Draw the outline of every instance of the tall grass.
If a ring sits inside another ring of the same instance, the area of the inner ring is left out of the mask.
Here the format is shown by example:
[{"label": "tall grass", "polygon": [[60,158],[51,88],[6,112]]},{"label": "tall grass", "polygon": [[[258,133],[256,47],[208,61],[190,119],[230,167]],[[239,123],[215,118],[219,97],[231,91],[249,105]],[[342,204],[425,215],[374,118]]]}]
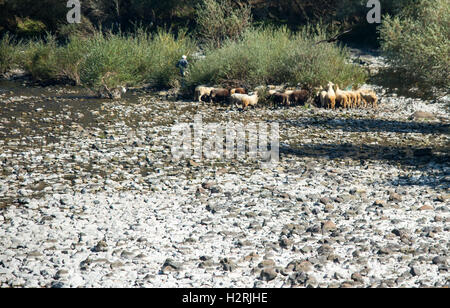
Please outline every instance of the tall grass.
[{"label": "tall grass", "polygon": [[79,37],[72,37],[67,45],[57,50],[58,68],[68,77],[78,83],[90,86],[97,86],[103,83],[109,86],[124,85],[133,86],[147,83],[159,87],[165,87],[172,86],[179,78],[175,64],[182,54],[192,54],[195,49],[195,45],[185,33],[179,33],[177,37],[173,34],[161,30],[151,36],[139,28],[135,35],[111,34],[97,33],[93,36],[86,39]]},{"label": "tall grass", "polygon": [[0,75],[8,71],[18,65],[19,52],[18,45],[14,43],[11,37],[7,33],[0,41]]},{"label": "tall grass", "polygon": [[349,55],[346,50],[334,44],[325,43],[321,44],[315,43],[326,38],[326,34],[320,27],[314,28],[308,27],[295,34],[285,28],[277,29],[270,28],[260,29],[252,29],[246,32],[240,41],[228,40],[221,48],[207,50],[205,60],[194,63],[191,69],[187,84],[192,87],[197,84],[222,84],[231,81],[250,86],[270,84],[288,84],[293,85],[301,84],[311,88],[321,86],[325,86],[328,81],[332,81],[344,87],[355,84],[363,83],[367,77],[365,71],[359,67],[348,62]]},{"label": "tall grass", "polygon": [[[69,80],[76,84],[92,87],[96,87],[102,84],[112,87],[119,85],[134,86],[144,84],[149,84],[159,87],[168,87],[176,84],[179,77],[175,64],[182,54],[190,55],[196,50],[196,46],[184,31],[177,35],[161,30],[151,35],[146,33],[143,29],[137,29],[136,33],[132,35],[105,33],[97,32],[90,37],[71,36],[66,45],[58,45],[53,36],[49,35],[43,40],[30,41],[20,46],[23,50],[23,55],[16,62],[20,65],[37,81],[62,80]],[[8,55],[19,46],[13,44],[5,38],[0,45],[0,53]],[[11,62],[2,56],[0,64],[6,70],[10,68],[6,65]]]},{"label": "tall grass", "polygon": [[196,36],[201,44],[202,44],[216,48],[220,47],[223,42],[228,39],[238,39],[244,31],[252,25],[252,19],[251,8],[249,5],[242,3],[238,6],[230,0],[202,0],[196,7],[196,22],[197,26],[196,31]]},{"label": "tall grass", "polygon": [[19,64],[36,80],[48,81],[49,80],[55,80],[61,77],[59,74],[57,64],[57,51],[58,47],[55,38],[49,34],[43,39],[29,41],[18,47],[22,49],[22,55],[19,59]]},{"label": "tall grass", "polygon": [[[37,81],[60,80],[69,80],[76,84],[91,87],[97,87],[103,84],[112,87],[120,85],[129,86],[148,84],[158,87],[172,87],[179,82],[179,73],[175,65],[182,54],[191,55],[197,50],[196,43],[183,32],[175,35],[163,30],[149,34],[141,28],[131,35],[96,32],[89,37],[71,36],[66,44],[60,46],[50,34],[43,40],[28,42],[19,46],[6,41],[0,45],[0,50],[11,48],[24,50],[16,62],[23,67]],[[206,49],[206,59],[191,63],[186,83],[189,89],[199,84],[224,84],[231,81],[248,86],[271,84],[288,84],[294,86],[300,84],[311,88],[325,85],[329,80],[339,84],[342,88],[364,82],[366,77],[365,71],[357,65],[350,64],[348,52],[343,48],[331,43],[315,44],[327,36],[320,26],[315,28],[309,27],[295,34],[284,28],[279,29],[269,28],[253,28],[243,33],[240,39],[233,38],[224,42],[222,47]]]}]

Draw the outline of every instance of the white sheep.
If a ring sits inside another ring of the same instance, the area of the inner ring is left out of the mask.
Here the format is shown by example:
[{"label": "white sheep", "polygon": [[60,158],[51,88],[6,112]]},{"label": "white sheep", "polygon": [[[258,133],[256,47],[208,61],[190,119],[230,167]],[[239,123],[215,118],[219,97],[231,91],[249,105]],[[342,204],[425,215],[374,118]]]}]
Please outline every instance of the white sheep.
[{"label": "white sheep", "polygon": [[328,86],[327,94],[325,98],[326,103],[329,108],[335,109],[336,101],[336,94],[333,88],[334,85],[331,81],[330,83],[329,81]]},{"label": "white sheep", "polygon": [[205,95],[209,96],[211,95],[211,91],[215,89],[213,87],[201,86],[197,86],[195,89],[195,93],[194,100],[201,102],[201,98]]},{"label": "white sheep", "polygon": [[324,90],[322,90],[319,95],[320,101],[320,105],[321,107],[325,107],[326,105],[326,101],[328,92]]},{"label": "white sheep", "polygon": [[244,109],[248,107],[249,106],[256,106],[259,100],[258,93],[256,93],[252,95],[247,95],[247,96],[243,98],[243,107]]},{"label": "white sheep", "polygon": [[231,105],[236,104],[242,104],[242,99],[246,96],[248,96],[245,94],[235,93],[230,96],[230,101]]},{"label": "white sheep", "polygon": [[238,93],[231,95],[231,99],[233,103],[238,103],[242,104],[243,109],[247,108],[249,106],[256,106],[258,102],[258,94],[256,93],[252,95],[242,94],[236,94]]}]

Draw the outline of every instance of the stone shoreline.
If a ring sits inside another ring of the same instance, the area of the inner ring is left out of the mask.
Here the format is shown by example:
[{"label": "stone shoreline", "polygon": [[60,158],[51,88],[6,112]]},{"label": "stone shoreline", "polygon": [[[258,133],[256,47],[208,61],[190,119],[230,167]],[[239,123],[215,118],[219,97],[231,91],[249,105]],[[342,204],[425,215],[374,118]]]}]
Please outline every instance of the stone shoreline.
[{"label": "stone shoreline", "polygon": [[[373,87],[381,97],[379,109],[336,110],[298,107],[286,109],[255,108],[247,112],[191,102],[169,101],[157,95],[130,93],[120,101],[90,100],[75,90],[57,87],[19,90],[0,92],[0,159],[2,174],[0,181],[0,287],[362,287],[449,287],[448,249],[449,245],[449,114],[445,104],[388,95],[381,88]],[[175,123],[190,123],[196,114],[201,114],[204,122],[243,122],[277,121],[280,125],[281,152],[279,165],[272,169],[261,169],[260,163],[242,158],[226,161],[172,161],[169,133]]]}]

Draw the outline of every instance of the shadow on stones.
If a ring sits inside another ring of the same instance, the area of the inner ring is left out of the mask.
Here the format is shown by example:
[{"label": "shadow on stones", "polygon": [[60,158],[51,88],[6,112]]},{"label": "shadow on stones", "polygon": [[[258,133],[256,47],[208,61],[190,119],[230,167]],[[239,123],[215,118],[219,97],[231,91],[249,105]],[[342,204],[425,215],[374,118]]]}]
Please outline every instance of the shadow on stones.
[{"label": "shadow on stones", "polygon": [[301,118],[294,121],[287,121],[286,124],[304,128],[318,127],[328,129],[341,130],[347,132],[380,132],[403,133],[439,134],[450,134],[450,124],[423,122],[409,122],[393,121],[377,119],[358,119],[350,118],[352,119],[338,118],[304,118]]},{"label": "shadow on stones", "polygon": [[450,174],[444,170],[449,166],[450,156],[448,150],[444,149],[419,148],[409,147],[397,147],[374,145],[355,145],[347,143],[341,144],[314,144],[296,145],[291,147],[285,146],[280,146],[280,158],[291,158],[294,156],[299,159],[304,158],[327,159],[331,160],[340,159],[351,159],[357,161],[363,166],[376,161],[382,161],[414,171],[421,171],[426,173],[419,176],[412,175],[410,176],[399,177],[391,181],[391,185],[398,186],[416,185],[447,189],[450,187]]},{"label": "shadow on stones", "polygon": [[397,147],[374,145],[355,145],[347,143],[341,144],[312,144],[298,145],[291,147],[280,147],[280,155],[293,155],[299,157],[326,158],[332,159],[342,159],[349,158],[355,160],[360,160],[363,165],[367,161],[389,161],[399,163],[406,166],[415,166],[419,167],[433,162],[439,164],[447,164],[450,159],[450,154],[442,151],[443,149],[420,148],[408,147]]}]

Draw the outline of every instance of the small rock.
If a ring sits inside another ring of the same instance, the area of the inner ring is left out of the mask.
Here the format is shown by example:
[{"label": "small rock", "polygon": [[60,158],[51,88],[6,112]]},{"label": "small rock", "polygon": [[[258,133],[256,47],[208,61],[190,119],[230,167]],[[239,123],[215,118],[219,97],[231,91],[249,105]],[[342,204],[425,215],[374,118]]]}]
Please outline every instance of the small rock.
[{"label": "small rock", "polygon": [[309,253],[311,252],[313,248],[310,246],[305,246],[301,248],[300,251],[301,252],[305,254]]},{"label": "small rock", "polygon": [[231,259],[227,258],[223,258],[220,262],[220,263],[222,266],[223,270],[232,272],[233,271],[235,270],[237,266]]},{"label": "small rock", "polygon": [[261,261],[258,265],[259,268],[274,267],[275,267],[275,261],[271,259],[268,259]]},{"label": "small rock", "polygon": [[330,245],[326,244],[325,244],[321,246],[317,249],[318,254],[321,255],[327,255],[331,254],[334,250]]},{"label": "small rock", "polygon": [[296,265],[296,271],[309,272],[310,272],[313,268],[312,264],[308,261],[303,261]]},{"label": "small rock", "polygon": [[208,189],[210,189],[215,186],[215,183],[211,182],[205,182],[203,183],[202,184],[202,188],[210,190]]},{"label": "small rock", "polygon": [[412,266],[410,269],[410,273],[414,276],[419,276],[423,273],[422,272],[417,266]]},{"label": "small rock", "polygon": [[386,247],[383,247],[379,249],[378,254],[381,255],[388,255],[393,253],[393,252],[390,248]]},{"label": "small rock", "polygon": [[64,288],[65,286],[66,285],[62,282],[58,281],[55,281],[51,283],[51,288]]},{"label": "small rock", "polygon": [[391,192],[389,196],[389,201],[398,201],[398,202],[402,201],[402,199],[401,195],[397,194],[399,193]]},{"label": "small rock", "polygon": [[305,283],[305,286],[308,288],[315,288],[317,285],[318,284],[316,279],[312,276],[309,276]]},{"label": "small rock", "polygon": [[434,210],[434,208],[430,205],[426,205],[422,206],[418,209],[421,211],[430,210]]},{"label": "small rock", "polygon": [[386,202],[382,200],[376,200],[374,203],[374,205],[380,207],[384,207],[386,206]]},{"label": "small rock", "polygon": [[280,243],[280,247],[285,248],[286,248],[290,247],[293,243],[293,241],[289,239],[285,238],[281,239],[279,243]]},{"label": "small rock", "polygon": [[355,274],[354,272],[351,276],[351,279],[354,281],[363,283],[364,282],[363,278],[361,274],[356,272]]},{"label": "small rock", "polygon": [[69,273],[67,270],[63,269],[59,270],[56,274],[54,278],[58,280],[64,277],[67,277]]},{"label": "small rock", "polygon": [[42,253],[41,253],[38,251],[33,251],[27,254],[29,258],[30,257],[39,257],[43,256]]},{"label": "small rock", "polygon": [[164,274],[165,272],[178,271],[182,269],[182,265],[169,258],[167,259],[166,259],[161,269],[161,270]]},{"label": "small rock", "polygon": [[275,270],[274,268],[265,268],[261,271],[260,278],[261,280],[266,281],[271,281],[275,279],[276,278],[278,274]]},{"label": "small rock", "polygon": [[439,256],[437,256],[432,259],[432,263],[436,265],[446,265],[447,261],[445,257]]},{"label": "small rock", "polygon": [[448,198],[448,196],[446,195],[439,195],[436,197],[436,201],[443,202],[445,202]]},{"label": "small rock", "polygon": [[322,199],[321,197],[319,201],[321,201],[319,202],[325,205],[329,204],[330,202],[331,204],[331,199],[327,197],[323,197]]},{"label": "small rock", "polygon": [[115,269],[123,267],[123,263],[119,261],[115,261],[117,262],[113,262],[110,264],[110,268],[114,270]]},{"label": "small rock", "polygon": [[436,118],[435,115],[429,112],[419,111],[415,111],[410,117],[411,120],[433,120]]},{"label": "small rock", "polygon": [[332,231],[336,230],[336,226],[332,221],[328,221],[322,224],[322,229],[324,232],[328,231]]},{"label": "small rock", "polygon": [[108,246],[106,242],[102,240],[103,241],[99,241],[95,247],[93,249],[94,252],[106,252],[108,250]]}]

